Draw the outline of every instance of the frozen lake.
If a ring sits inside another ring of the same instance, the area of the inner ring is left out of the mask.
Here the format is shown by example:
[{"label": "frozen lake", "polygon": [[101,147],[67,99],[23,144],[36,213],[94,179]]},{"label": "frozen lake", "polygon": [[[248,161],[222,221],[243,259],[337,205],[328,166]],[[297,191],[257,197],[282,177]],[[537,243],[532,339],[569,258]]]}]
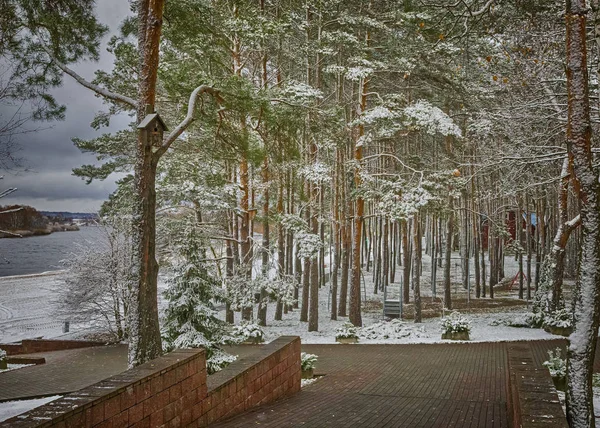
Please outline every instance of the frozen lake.
[{"label": "frozen lake", "polygon": [[76,244],[92,243],[102,232],[103,228],[93,227],[82,227],[80,231],[64,232],[56,232],[49,235],[23,238],[10,238],[0,239],[0,277],[41,273],[61,269],[60,261],[69,257],[72,252],[76,251]]}]

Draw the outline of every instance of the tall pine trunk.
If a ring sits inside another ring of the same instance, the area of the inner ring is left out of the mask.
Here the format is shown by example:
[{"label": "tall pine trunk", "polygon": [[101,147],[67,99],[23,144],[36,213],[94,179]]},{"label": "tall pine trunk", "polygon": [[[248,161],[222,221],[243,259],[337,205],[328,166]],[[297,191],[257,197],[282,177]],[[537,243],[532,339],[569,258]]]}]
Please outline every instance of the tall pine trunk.
[{"label": "tall pine trunk", "polygon": [[592,165],[591,132],[586,47],[586,20],[587,8],[584,0],[567,0],[566,7],[567,75],[568,110],[567,139],[568,150],[573,157],[574,172],[579,184],[579,191],[581,223],[581,251],[579,261],[579,274],[575,285],[573,307],[573,331],[568,349],[567,371],[568,385],[566,397],[567,418],[572,428],[595,427],[592,387],[592,375],[599,322],[600,304],[600,235],[600,188],[597,174]]},{"label": "tall pine trunk", "polygon": [[447,223],[446,248],[444,270],[444,295],[445,305],[447,309],[452,310],[451,282],[451,264],[452,240],[454,231],[453,228],[453,224],[454,208],[452,195],[449,198],[449,211]]},{"label": "tall pine trunk", "polygon": [[[144,136],[144,132],[140,129],[136,146],[135,167],[135,198],[132,230],[133,250],[133,262],[132,281],[135,285],[132,290],[128,324],[130,334],[129,341],[128,363],[131,368],[142,364],[161,355],[162,350],[157,303],[157,287],[158,265],[155,255],[155,227],[156,197],[155,186],[156,172],[159,156],[154,153],[153,140]],[[155,101],[159,51],[163,14],[164,0],[143,0],[138,3],[138,48],[140,53],[139,68],[138,104],[137,123],[141,122],[145,116],[147,105],[153,113]]]}]

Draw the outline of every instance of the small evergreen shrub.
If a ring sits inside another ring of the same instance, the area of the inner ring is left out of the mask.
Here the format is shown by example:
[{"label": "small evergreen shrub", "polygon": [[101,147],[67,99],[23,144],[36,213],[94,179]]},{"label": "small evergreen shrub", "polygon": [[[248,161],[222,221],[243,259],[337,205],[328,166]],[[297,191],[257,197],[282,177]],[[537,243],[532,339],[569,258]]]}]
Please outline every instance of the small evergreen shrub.
[{"label": "small evergreen shrub", "polygon": [[353,324],[349,322],[345,322],[343,325],[336,329],[336,339],[349,339],[351,338],[358,339],[358,330]]},{"label": "small evergreen shrub", "polygon": [[543,321],[543,326],[545,327],[572,328],[573,319],[572,315],[567,309],[563,308],[546,315]]},{"label": "small evergreen shrub", "polygon": [[542,364],[549,369],[550,373],[553,378],[565,378],[567,373],[566,366],[566,360],[561,358],[561,349],[557,347],[554,351],[550,350],[548,351],[549,359]]},{"label": "small evergreen shrub", "polygon": [[233,327],[234,335],[240,339],[240,341],[252,341],[250,340],[263,341],[264,339],[264,332],[262,328],[258,324],[254,323],[246,322],[242,322],[242,323]]},{"label": "small evergreen shrub", "polygon": [[301,354],[301,367],[302,371],[305,371],[310,370],[315,368],[315,365],[318,358],[318,356],[314,354],[311,354],[303,352]]},{"label": "small evergreen shrub", "polygon": [[526,321],[529,326],[533,328],[540,328],[543,326],[544,322],[544,312],[540,311],[536,312],[534,312],[527,315]]},{"label": "small evergreen shrub", "polygon": [[470,332],[471,328],[471,323],[470,319],[455,311],[448,316],[443,318],[440,323],[442,333],[447,334],[463,332]]}]

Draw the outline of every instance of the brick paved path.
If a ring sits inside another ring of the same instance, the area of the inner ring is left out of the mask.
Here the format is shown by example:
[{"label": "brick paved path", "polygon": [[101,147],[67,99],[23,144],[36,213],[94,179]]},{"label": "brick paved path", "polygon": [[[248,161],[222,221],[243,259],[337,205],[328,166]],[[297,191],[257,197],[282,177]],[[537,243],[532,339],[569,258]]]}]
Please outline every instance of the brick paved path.
[{"label": "brick paved path", "polygon": [[[495,427],[507,427],[506,400],[506,343],[475,343],[471,344],[417,345],[302,345],[303,351],[319,355],[316,374],[327,374],[295,396],[249,412],[216,426],[223,427],[244,427],[258,425],[269,427]],[[0,401],[34,396],[53,395],[77,390],[125,370],[127,366],[126,346],[113,346],[34,354],[46,358],[47,364],[13,371],[0,374]],[[536,364],[540,366],[547,357],[547,350],[565,346],[566,340],[526,342],[531,346]],[[229,350],[241,356],[252,354],[259,347],[243,345]]]},{"label": "brick paved path", "polygon": [[[506,381],[506,343],[484,343],[478,344],[419,345],[304,345],[302,350],[319,355],[316,373],[327,373],[324,377],[292,397],[260,408],[219,424],[214,427],[247,427],[251,426],[274,427],[487,427],[508,427]],[[540,355],[557,343],[549,342],[539,344]]]},{"label": "brick paved path", "polygon": [[[22,398],[61,394],[78,390],[121,372],[127,369],[127,345],[115,345],[109,346],[86,348],[72,350],[30,354],[31,357],[43,357],[47,360],[45,364],[0,373],[0,401],[12,400]],[[20,355],[25,358],[28,355]]]}]

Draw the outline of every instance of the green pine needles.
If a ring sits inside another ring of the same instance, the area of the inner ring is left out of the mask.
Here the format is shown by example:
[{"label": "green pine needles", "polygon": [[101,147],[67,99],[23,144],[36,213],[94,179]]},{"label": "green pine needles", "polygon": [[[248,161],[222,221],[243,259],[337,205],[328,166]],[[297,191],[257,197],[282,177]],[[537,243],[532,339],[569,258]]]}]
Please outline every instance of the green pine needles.
[{"label": "green pine needles", "polygon": [[220,281],[213,276],[202,258],[202,250],[198,230],[194,225],[181,235],[185,237],[177,247],[173,257],[171,274],[168,280],[169,286],[164,295],[168,303],[164,313],[162,335],[166,352],[175,348],[202,348],[206,349],[207,367],[209,374],[218,371],[236,359],[236,356],[228,354],[222,350],[221,346],[227,344],[233,344],[238,342],[231,332],[229,325],[224,321],[218,318],[218,313],[215,309],[215,304],[223,301]]}]

